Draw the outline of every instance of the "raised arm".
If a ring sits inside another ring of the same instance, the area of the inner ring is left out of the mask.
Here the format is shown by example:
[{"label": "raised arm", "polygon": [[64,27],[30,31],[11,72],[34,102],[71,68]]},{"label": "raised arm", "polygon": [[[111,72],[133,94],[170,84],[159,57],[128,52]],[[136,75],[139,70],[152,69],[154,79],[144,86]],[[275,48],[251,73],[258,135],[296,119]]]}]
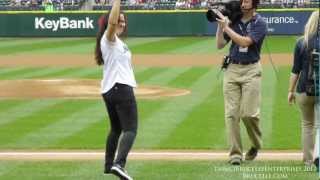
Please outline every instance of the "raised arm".
[{"label": "raised arm", "polygon": [[[247,47],[254,43],[250,36],[242,36],[237,33],[229,26],[230,22],[228,18],[224,16],[221,12],[217,11],[216,10],[216,14],[217,14],[219,18],[216,19],[218,23],[218,27],[221,27],[217,30],[224,31],[232,40],[232,41],[242,47]],[[219,44],[220,45],[223,43]],[[219,49],[219,46],[218,47]]]},{"label": "raised arm", "polygon": [[216,33],[216,45],[218,49],[220,49],[224,48],[227,43],[228,42],[224,39],[223,30],[219,24],[218,25]]},{"label": "raised arm", "polygon": [[118,21],[120,13],[120,0],[114,0],[112,8],[110,12],[109,18],[108,21],[108,25],[106,33],[106,36],[108,40],[113,42],[115,41],[115,37]]}]

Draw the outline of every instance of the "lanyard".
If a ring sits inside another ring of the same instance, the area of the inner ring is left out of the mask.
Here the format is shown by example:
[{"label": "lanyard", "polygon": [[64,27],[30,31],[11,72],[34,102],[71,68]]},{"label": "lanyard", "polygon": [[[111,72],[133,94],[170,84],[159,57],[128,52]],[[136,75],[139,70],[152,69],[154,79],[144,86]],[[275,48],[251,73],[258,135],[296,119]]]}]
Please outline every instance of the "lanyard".
[{"label": "lanyard", "polygon": [[[242,34],[243,35],[247,35],[247,28],[251,23],[250,21],[247,25],[242,23],[242,22],[238,24],[240,30]],[[245,28],[244,30],[241,24],[243,24]]]}]

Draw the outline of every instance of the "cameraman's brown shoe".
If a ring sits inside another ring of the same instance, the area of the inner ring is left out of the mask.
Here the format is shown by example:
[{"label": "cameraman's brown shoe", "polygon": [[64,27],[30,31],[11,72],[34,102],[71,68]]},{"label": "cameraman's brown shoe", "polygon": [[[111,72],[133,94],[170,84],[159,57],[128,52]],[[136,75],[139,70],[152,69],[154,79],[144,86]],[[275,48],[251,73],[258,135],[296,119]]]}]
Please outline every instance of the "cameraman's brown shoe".
[{"label": "cameraman's brown shoe", "polygon": [[251,147],[248,152],[247,152],[245,156],[245,160],[246,160],[250,161],[255,159],[258,153],[258,149],[253,147]]}]

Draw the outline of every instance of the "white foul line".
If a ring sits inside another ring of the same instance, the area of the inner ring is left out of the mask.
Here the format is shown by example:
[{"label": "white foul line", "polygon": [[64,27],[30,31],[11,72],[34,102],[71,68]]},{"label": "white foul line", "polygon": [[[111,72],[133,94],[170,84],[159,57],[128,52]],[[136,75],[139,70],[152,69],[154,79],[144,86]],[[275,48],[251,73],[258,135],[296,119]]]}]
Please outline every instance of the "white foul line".
[{"label": "white foul line", "polygon": [[[0,152],[0,160],[96,160],[104,158],[104,152],[80,152],[66,151],[28,152],[21,152],[18,151],[14,152]],[[133,152],[129,153],[129,159],[144,160],[228,160],[228,153],[226,152],[179,152],[175,151],[171,152],[170,151],[166,152],[167,151],[160,152],[146,151],[144,152]],[[302,153],[298,152],[282,152],[273,151],[271,152],[262,152],[258,154],[257,160],[302,160]]]}]

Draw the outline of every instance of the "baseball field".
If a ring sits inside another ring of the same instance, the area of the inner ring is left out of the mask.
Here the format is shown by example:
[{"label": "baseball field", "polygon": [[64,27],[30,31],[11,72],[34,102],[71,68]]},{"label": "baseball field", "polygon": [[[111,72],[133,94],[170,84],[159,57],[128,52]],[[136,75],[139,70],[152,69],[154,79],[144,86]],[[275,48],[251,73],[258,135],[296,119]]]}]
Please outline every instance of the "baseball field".
[{"label": "baseball field", "polygon": [[[264,44],[262,52],[263,75],[262,86],[261,126],[263,134],[263,149],[260,157],[254,162],[243,162],[242,169],[231,167],[227,162],[228,145],[225,129],[222,87],[223,72],[220,72],[220,63],[228,48],[217,50],[214,37],[172,37],[150,38],[126,38],[125,40],[133,54],[135,75],[139,86],[136,90],[139,115],[138,135],[128,162],[127,169],[134,178],[140,180],[180,180],[241,179],[317,179],[315,168],[305,167],[302,162],[300,113],[297,105],[289,106],[287,102],[287,92],[296,36],[269,36]],[[108,117],[99,94],[99,82],[102,76],[101,67],[95,66],[93,55],[95,38],[0,38],[0,179],[16,180],[21,179],[30,180],[117,179],[112,176],[103,175],[103,156],[106,134],[109,128]],[[242,129],[244,152],[251,147],[243,124]],[[270,59],[275,64],[271,66]]]}]

